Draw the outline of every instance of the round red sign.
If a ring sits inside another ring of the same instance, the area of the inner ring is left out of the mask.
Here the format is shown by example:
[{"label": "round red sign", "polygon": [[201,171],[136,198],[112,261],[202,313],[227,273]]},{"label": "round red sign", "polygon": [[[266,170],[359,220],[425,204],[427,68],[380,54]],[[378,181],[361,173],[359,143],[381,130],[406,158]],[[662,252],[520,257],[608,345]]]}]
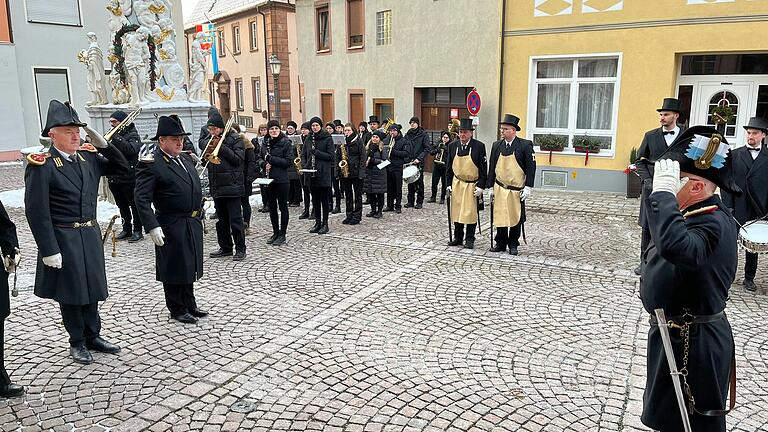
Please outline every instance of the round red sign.
[{"label": "round red sign", "polygon": [[479,93],[473,89],[467,96],[467,104],[466,102],[467,109],[472,116],[476,116],[479,112],[481,108],[481,99]]}]

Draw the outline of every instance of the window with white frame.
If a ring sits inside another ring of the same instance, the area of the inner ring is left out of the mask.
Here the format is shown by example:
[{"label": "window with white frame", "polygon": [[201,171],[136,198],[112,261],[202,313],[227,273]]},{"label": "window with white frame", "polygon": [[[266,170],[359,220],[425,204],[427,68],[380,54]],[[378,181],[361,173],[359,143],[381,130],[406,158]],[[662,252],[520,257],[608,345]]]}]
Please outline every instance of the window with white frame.
[{"label": "window with white frame", "polygon": [[239,54],[241,50],[239,49],[241,48],[240,41],[240,29],[239,25],[234,25],[232,26],[233,38],[233,54]]},{"label": "window with white frame", "polygon": [[566,149],[573,149],[573,138],[587,136],[600,142],[600,148],[612,152],[615,147],[615,139],[618,90],[619,56],[605,56],[603,57],[548,59],[536,59],[533,63],[533,75],[531,92],[532,110],[529,117],[535,144],[538,145],[537,140],[546,135],[553,135],[563,137],[567,140]]},{"label": "window with white frame", "polygon": [[244,91],[243,80],[240,78],[236,78],[235,81],[236,95],[236,99],[237,109],[241,111],[244,110]]},{"label": "window with white frame", "polygon": [[261,92],[260,77],[252,77],[251,80],[252,84],[253,100],[253,111],[262,111],[261,104]]},{"label": "window with white frame", "polygon": [[387,45],[391,44],[392,34],[392,10],[378,11],[376,15],[377,31],[377,45]]},{"label": "window with white frame", "polygon": [[250,50],[253,51],[258,50],[258,26],[257,21],[253,20],[255,21],[250,21]]},{"label": "window with white frame", "polygon": [[82,24],[79,0],[58,0],[54,1],[48,0],[25,0],[27,18],[28,22],[77,26],[82,26]]}]

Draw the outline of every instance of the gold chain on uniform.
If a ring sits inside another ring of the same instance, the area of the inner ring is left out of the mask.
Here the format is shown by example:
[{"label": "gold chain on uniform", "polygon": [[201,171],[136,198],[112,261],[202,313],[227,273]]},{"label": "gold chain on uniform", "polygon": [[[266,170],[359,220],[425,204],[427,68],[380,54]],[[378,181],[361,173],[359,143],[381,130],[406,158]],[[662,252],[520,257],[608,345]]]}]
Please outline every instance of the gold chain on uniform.
[{"label": "gold chain on uniform", "polygon": [[677,328],[680,330],[681,336],[684,342],[683,357],[682,368],[678,371],[682,378],[683,386],[683,390],[688,399],[688,413],[692,415],[697,412],[695,406],[695,402],[694,397],[691,391],[690,386],[687,380],[688,372],[687,368],[689,359],[690,339],[690,322],[685,321],[685,317],[690,315],[689,310],[684,310],[683,319],[683,324],[680,325],[671,321],[668,322],[668,327],[673,328]]}]

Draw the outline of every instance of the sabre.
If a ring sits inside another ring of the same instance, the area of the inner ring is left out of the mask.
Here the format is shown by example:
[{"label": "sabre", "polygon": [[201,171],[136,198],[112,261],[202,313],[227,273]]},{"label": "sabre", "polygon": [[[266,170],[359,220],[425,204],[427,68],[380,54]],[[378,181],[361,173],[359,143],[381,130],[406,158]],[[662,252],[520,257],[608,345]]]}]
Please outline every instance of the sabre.
[{"label": "sabre", "polygon": [[480,213],[480,206],[482,198],[482,196],[477,198],[476,197],[477,205],[477,222],[478,234],[482,234],[481,224]]},{"label": "sabre", "polygon": [[449,192],[447,196],[446,202],[448,215],[448,225],[449,237],[449,241],[453,241],[452,227],[451,212],[451,193]]},{"label": "sabre", "polygon": [[489,236],[490,234],[490,240],[491,248],[495,247],[494,246],[494,226],[493,228],[494,222],[494,205],[495,197],[491,194],[490,201],[490,231]]},{"label": "sabre", "polygon": [[680,411],[685,432],[690,432],[692,431],[683,393],[679,377],[682,374],[678,371],[676,363],[669,333],[669,329],[663,308],[659,308],[654,311],[657,319],[657,323],[663,343],[664,352],[665,352],[678,404]]}]

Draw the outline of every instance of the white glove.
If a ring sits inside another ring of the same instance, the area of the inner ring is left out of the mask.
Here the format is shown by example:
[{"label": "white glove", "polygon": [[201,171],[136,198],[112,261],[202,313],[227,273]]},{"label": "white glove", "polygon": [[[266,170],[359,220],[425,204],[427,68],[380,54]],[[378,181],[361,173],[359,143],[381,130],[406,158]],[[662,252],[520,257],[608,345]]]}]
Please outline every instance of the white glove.
[{"label": "white glove", "polygon": [[152,240],[157,246],[162,247],[164,244],[164,234],[161,227],[157,227],[152,229],[151,229],[149,233]]},{"label": "white glove", "polygon": [[57,254],[45,257],[42,258],[43,264],[50,267],[60,269],[62,268],[62,257],[61,253],[57,253]]},{"label": "white glove", "polygon": [[670,159],[662,159],[664,160],[657,161],[654,166],[653,187],[652,192],[669,192],[676,196],[681,189],[690,179],[686,177],[680,179],[680,167],[678,162]]},{"label": "white glove", "polygon": [[520,193],[520,198],[521,202],[526,200],[532,193],[532,188],[526,185]]},{"label": "white glove", "polygon": [[446,189],[447,194],[450,196],[452,192],[452,188],[451,186],[447,186]]},{"label": "white glove", "polygon": [[481,197],[483,194],[483,189],[479,187],[476,187],[474,192],[474,196],[477,197]]},{"label": "white glove", "polygon": [[17,267],[21,260],[20,252],[18,248],[14,248],[13,258],[9,255],[3,255],[3,265],[5,269],[9,274],[15,272]]},{"label": "white glove", "polygon": [[93,129],[88,126],[82,126],[90,140],[92,145],[97,148],[107,148],[107,142],[102,135]]}]

